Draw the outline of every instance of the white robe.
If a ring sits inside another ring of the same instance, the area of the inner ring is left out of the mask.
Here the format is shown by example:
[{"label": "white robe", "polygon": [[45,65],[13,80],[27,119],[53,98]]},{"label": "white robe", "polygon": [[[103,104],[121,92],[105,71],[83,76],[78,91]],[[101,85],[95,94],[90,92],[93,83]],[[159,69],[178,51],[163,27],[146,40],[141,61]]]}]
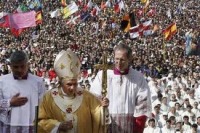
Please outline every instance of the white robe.
[{"label": "white robe", "polygon": [[[15,80],[13,76],[13,74],[8,74],[1,77],[0,78],[0,125],[3,127],[0,127],[0,132],[5,133],[11,132],[12,133],[20,132],[21,133],[33,132],[33,127],[35,116],[35,107],[38,106],[39,99],[42,97],[46,89],[44,84],[43,79],[29,73],[28,76],[27,80]],[[28,98],[28,100],[26,104],[22,106],[16,107],[10,107],[10,103],[9,103],[12,97],[18,93],[20,93],[20,96],[23,96]]]},{"label": "white robe", "polygon": [[[107,96],[110,102],[109,105],[109,111],[113,119],[112,126],[113,129],[113,125],[117,127],[112,131],[119,132],[126,132],[131,133],[133,130],[133,122],[132,120],[133,116],[136,117],[143,116],[141,115],[151,116],[151,99],[150,90],[146,81],[142,74],[130,68],[128,74],[126,75],[115,75],[113,71],[114,70],[108,70],[107,73],[107,92],[108,90]],[[90,91],[98,96],[102,95],[101,94],[102,86],[101,87],[102,81],[102,71],[100,71],[95,78],[95,79],[91,85]],[[122,79],[122,83],[120,86],[120,79]]]},{"label": "white robe", "polygon": [[167,128],[166,126],[164,127],[163,127],[161,131],[163,132],[161,133],[175,133],[175,129],[171,128]]},{"label": "white robe", "polygon": [[159,127],[155,127],[153,128],[149,126],[145,128],[143,133],[161,133],[161,129]]}]

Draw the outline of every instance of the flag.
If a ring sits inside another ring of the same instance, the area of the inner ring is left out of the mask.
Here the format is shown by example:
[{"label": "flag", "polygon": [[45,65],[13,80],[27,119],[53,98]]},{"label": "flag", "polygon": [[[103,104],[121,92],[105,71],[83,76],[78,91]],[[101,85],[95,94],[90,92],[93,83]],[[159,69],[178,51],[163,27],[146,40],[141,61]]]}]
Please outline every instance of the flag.
[{"label": "flag", "polygon": [[147,16],[150,17],[151,17],[155,16],[156,12],[156,8],[155,7],[151,8],[147,13]]},{"label": "flag", "polygon": [[17,37],[22,34],[22,31],[23,33],[26,29],[27,28],[18,29],[12,28],[10,29],[12,34]]},{"label": "flag", "polygon": [[40,11],[39,10],[36,14],[36,23],[37,25],[42,23],[42,12]]},{"label": "flag", "polygon": [[99,9],[98,5],[95,5],[92,11],[91,10],[91,15],[94,16],[98,15],[100,11],[100,7]]},{"label": "flag", "polygon": [[61,15],[61,10],[60,9],[56,9],[55,11],[50,12],[51,19],[52,18],[57,17]]},{"label": "flag", "polygon": [[92,8],[93,4],[91,0],[87,3],[87,9],[90,8]]},{"label": "flag", "polygon": [[4,27],[5,28],[9,27],[9,18],[7,17],[9,17],[8,14],[9,13],[1,12],[0,15],[0,27]]},{"label": "flag", "polygon": [[125,10],[125,6],[123,0],[121,0],[119,3],[120,12],[122,9]]},{"label": "flag", "polygon": [[120,10],[125,10],[125,6],[123,1],[121,0],[122,1],[118,2],[114,5],[114,9],[115,13],[118,13],[122,11]]},{"label": "flag", "polygon": [[34,10],[41,10],[42,9],[42,5],[40,1],[41,0],[33,0],[30,2],[29,9]]},{"label": "flag", "polygon": [[156,23],[153,28],[153,33],[155,33],[158,29],[159,31],[159,27]]},{"label": "flag", "polygon": [[28,9],[24,4],[20,4],[22,5],[19,5],[16,11],[18,13],[20,13],[28,11]]},{"label": "flag", "polygon": [[72,2],[71,4],[66,7],[62,10],[63,16],[64,19],[68,17],[74,13],[78,11],[78,7],[75,2]]},{"label": "flag", "polygon": [[107,0],[105,4],[105,7],[111,7],[111,3],[110,0]]},{"label": "flag", "polygon": [[67,0],[61,0],[61,4],[64,8],[65,7],[67,6],[66,1]]},{"label": "flag", "polygon": [[151,1],[147,0],[144,7],[144,12],[146,13],[147,10],[150,3],[150,2]]},{"label": "flag", "polygon": [[131,27],[129,31],[130,33],[130,38],[132,39],[136,38],[140,36],[139,27],[139,25],[133,27]]},{"label": "flag", "polygon": [[105,1],[107,2],[103,2],[102,0],[101,4],[101,8],[103,11],[104,8],[111,7],[111,3],[110,0]]},{"label": "flag", "polygon": [[171,13],[171,9],[169,8],[166,13],[166,15],[169,16],[167,17],[171,19],[172,17]]},{"label": "flag", "polygon": [[102,1],[101,4],[101,9],[103,10],[106,6],[105,7],[105,2]]},{"label": "flag", "polygon": [[144,4],[148,1],[146,0],[141,0],[141,3]]},{"label": "flag", "polygon": [[190,31],[186,32],[185,37],[185,47],[186,55],[190,55],[191,54],[193,50],[192,45],[192,38],[193,34],[191,29]]},{"label": "flag", "polygon": [[115,13],[119,13],[120,11],[119,4],[117,2],[114,6],[114,9]]},{"label": "flag", "polygon": [[143,16],[144,10],[141,8],[140,8],[136,10],[136,15],[139,19],[140,18]]},{"label": "flag", "polygon": [[170,25],[163,31],[165,41],[166,40],[170,40],[171,38],[177,31],[176,23],[173,23]]},{"label": "flag", "polygon": [[86,12],[82,13],[81,13],[80,17],[81,21],[87,21],[90,16],[90,13]]},{"label": "flag", "polygon": [[143,31],[146,30],[148,30],[151,24],[152,24],[152,20],[149,20],[145,22],[142,24],[142,27]]},{"label": "flag", "polygon": [[72,25],[71,24],[75,25],[79,22],[77,21],[80,21],[80,17],[82,16],[78,15],[74,17],[73,17],[65,23],[68,25]]},{"label": "flag", "polygon": [[9,14],[5,12],[0,12],[0,19],[5,16]]},{"label": "flag", "polygon": [[9,16],[9,20],[10,28],[20,29],[25,28],[32,27],[36,26],[36,15],[35,11],[29,11],[31,12],[22,13],[10,14]]},{"label": "flag", "polygon": [[176,10],[176,13],[181,14],[182,13],[182,9],[181,2],[180,2]]},{"label": "flag", "polygon": [[77,3],[77,5],[81,6],[83,3],[83,1],[82,0],[78,0]]},{"label": "flag", "polygon": [[129,32],[130,34],[130,38],[136,38],[143,35],[148,36],[146,35],[151,35],[152,34],[152,30],[149,30],[150,27],[152,23],[152,20],[147,20],[149,21],[146,21],[143,23],[130,28]]},{"label": "flag", "polygon": [[123,18],[123,20],[121,22],[121,29],[126,32],[128,32],[131,26],[132,27],[136,26],[135,16],[133,12],[129,13],[131,14],[126,14]]}]

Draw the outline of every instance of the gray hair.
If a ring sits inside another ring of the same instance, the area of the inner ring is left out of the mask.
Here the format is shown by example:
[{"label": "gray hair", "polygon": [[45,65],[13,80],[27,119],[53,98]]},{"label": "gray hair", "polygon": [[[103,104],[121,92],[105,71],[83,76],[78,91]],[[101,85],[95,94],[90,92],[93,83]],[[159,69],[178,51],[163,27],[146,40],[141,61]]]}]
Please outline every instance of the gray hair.
[{"label": "gray hair", "polygon": [[116,52],[118,50],[125,50],[127,54],[128,59],[131,59],[132,55],[132,50],[129,46],[122,43],[120,43],[120,44],[115,46],[114,48],[114,52]]},{"label": "gray hair", "polygon": [[15,63],[22,62],[23,61],[28,62],[29,59],[28,58],[27,54],[23,51],[15,51],[15,52],[11,54],[10,59],[10,63]]}]

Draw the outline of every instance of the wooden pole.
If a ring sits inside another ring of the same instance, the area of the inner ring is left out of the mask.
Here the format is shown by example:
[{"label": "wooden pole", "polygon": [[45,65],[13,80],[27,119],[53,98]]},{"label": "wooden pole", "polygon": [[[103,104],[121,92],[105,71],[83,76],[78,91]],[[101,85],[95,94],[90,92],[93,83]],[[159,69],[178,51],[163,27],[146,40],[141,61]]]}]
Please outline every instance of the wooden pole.
[{"label": "wooden pole", "polygon": [[35,127],[34,132],[37,133],[38,133],[38,115],[39,107],[37,106],[35,106],[35,124],[34,129]]}]

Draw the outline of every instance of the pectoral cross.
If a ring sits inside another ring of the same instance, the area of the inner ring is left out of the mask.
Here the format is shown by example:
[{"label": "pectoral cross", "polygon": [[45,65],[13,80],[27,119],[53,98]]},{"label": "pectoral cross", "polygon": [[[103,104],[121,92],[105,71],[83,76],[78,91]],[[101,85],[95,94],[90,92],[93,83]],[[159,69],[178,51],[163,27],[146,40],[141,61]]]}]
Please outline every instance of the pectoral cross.
[{"label": "pectoral cross", "polygon": [[[102,64],[98,64],[94,66],[95,68],[100,69],[103,71],[102,74],[102,89],[101,93],[103,97],[106,97],[107,93],[107,71],[108,69],[112,69],[113,67],[113,66],[108,64],[107,61],[107,55],[105,52],[103,55]],[[104,106],[103,111],[103,125],[104,125],[103,127],[104,133],[107,133],[106,118],[110,116],[108,115],[110,114],[106,113],[106,109]]]}]

